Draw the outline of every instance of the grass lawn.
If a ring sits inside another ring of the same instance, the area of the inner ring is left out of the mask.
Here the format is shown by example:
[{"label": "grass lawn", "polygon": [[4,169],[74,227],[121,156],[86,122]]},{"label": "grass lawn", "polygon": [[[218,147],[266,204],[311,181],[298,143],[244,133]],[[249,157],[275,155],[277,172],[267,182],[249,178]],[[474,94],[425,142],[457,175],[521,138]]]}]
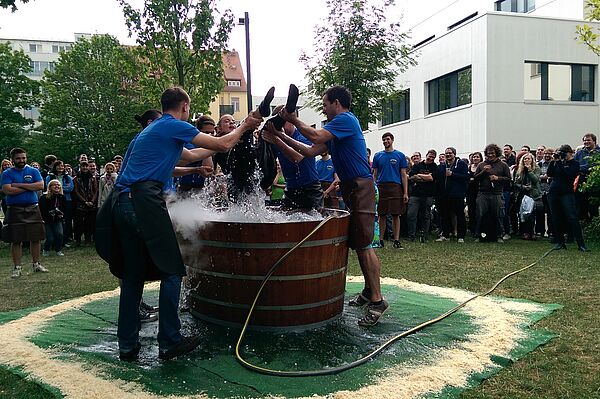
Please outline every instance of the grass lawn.
[{"label": "grass lawn", "polygon": [[[600,398],[600,312],[600,244],[588,243],[593,252],[580,254],[572,243],[567,251],[554,251],[539,265],[505,282],[493,295],[522,298],[540,302],[561,304],[565,307],[542,321],[535,327],[548,329],[560,335],[547,345],[540,348],[477,387],[462,394],[462,398]],[[533,242],[513,239],[503,244],[478,244],[468,240],[464,245],[453,242],[420,244],[404,243],[406,250],[395,250],[389,245],[377,251],[382,263],[382,276],[400,278],[433,285],[461,288],[477,292],[487,290],[501,277],[538,259],[551,245],[546,241]],[[116,288],[117,282],[92,248],[67,249],[65,258],[53,256],[43,259],[43,263],[51,272],[46,274],[30,274],[29,255],[25,254],[25,275],[18,279],[10,279],[11,263],[7,244],[0,244],[0,311],[10,311]],[[33,383],[0,369],[0,398],[49,398],[54,397]],[[356,257],[353,253],[349,260],[349,274],[360,275]]]}]

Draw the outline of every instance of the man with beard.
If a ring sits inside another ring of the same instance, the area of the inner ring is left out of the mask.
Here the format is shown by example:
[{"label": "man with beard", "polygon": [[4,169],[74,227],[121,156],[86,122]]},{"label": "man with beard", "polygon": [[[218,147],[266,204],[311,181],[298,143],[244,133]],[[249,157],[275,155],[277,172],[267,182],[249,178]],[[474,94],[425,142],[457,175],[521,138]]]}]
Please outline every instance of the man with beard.
[{"label": "man with beard", "polygon": [[96,215],[97,209],[98,183],[96,178],[89,169],[89,163],[83,160],[80,164],[80,169],[74,180],[74,195],[77,201],[75,212],[74,225],[74,230],[76,246],[80,246],[82,233],[85,236],[85,245],[90,245],[92,241],[92,236],[95,230]]},{"label": "man with beard", "polygon": [[7,212],[2,233],[3,240],[11,244],[11,253],[14,266],[12,274],[13,279],[22,275],[22,242],[29,242],[32,259],[32,272],[48,272],[48,270],[40,264],[41,246],[40,241],[45,238],[45,232],[43,222],[39,208],[37,192],[43,189],[44,185],[40,172],[34,168],[27,165],[27,156],[25,150],[18,148],[14,148],[9,152],[14,166],[4,171],[1,177],[2,191],[6,194]]},{"label": "man with beard", "polygon": [[321,153],[323,148],[317,144],[326,144],[332,158],[336,172],[340,179],[340,185],[344,201],[350,211],[350,224],[348,245],[356,251],[359,262],[365,281],[365,288],[349,302],[349,306],[366,307],[365,315],[357,321],[360,326],[372,326],[378,323],[381,317],[389,306],[382,296],[380,285],[380,262],[371,244],[374,236],[375,198],[375,189],[368,160],[366,143],[359,121],[350,110],[352,96],[349,90],[342,86],[335,86],[328,89],[322,97],[323,111],[329,122],[321,129],[311,127],[299,119],[295,112],[289,112],[284,108],[280,114],[285,120],[295,125],[302,135],[316,145],[306,146],[291,140],[285,142],[304,156],[315,156]]},{"label": "man with beard", "polygon": [[431,212],[435,191],[435,185],[437,178],[438,167],[435,163],[437,152],[431,148],[427,153],[424,161],[416,163],[411,169],[409,173],[409,180],[413,184],[412,191],[408,204],[407,216],[408,236],[411,241],[414,241],[416,237],[417,223],[420,228],[420,238],[421,242],[426,242],[428,238],[431,220]]}]

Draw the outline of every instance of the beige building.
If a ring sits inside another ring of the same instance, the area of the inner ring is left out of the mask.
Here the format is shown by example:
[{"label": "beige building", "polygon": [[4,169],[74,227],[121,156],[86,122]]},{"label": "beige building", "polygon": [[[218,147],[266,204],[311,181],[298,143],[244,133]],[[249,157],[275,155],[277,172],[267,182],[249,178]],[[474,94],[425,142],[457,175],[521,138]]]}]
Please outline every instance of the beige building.
[{"label": "beige building", "polygon": [[247,86],[239,55],[235,50],[223,53],[223,63],[225,86],[210,105],[210,114],[213,119],[217,120],[224,114],[231,114],[237,122],[241,120],[248,114],[247,90]]}]

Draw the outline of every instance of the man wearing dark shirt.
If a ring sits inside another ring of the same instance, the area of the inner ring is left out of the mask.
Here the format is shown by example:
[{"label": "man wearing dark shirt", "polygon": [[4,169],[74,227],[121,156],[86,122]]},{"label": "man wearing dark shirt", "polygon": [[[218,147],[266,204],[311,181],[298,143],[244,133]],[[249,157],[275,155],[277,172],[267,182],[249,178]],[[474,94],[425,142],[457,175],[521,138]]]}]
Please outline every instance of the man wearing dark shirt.
[{"label": "man wearing dark shirt", "polygon": [[412,192],[408,203],[407,218],[408,234],[409,240],[414,241],[416,236],[417,225],[418,223],[420,234],[420,238],[422,242],[427,241],[431,219],[431,208],[433,204],[435,189],[435,183],[437,168],[435,161],[437,154],[435,150],[432,149],[427,152],[425,160],[414,165],[409,172],[409,180],[412,185]]}]

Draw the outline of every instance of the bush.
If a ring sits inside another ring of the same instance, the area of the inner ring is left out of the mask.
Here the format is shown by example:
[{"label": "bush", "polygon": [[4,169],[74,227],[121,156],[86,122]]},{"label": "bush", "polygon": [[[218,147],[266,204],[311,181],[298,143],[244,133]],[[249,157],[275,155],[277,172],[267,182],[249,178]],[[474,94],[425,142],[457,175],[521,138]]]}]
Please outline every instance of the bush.
[{"label": "bush", "polygon": [[586,240],[589,241],[600,242],[600,216],[594,217],[591,221],[586,223],[584,227],[584,232]]}]

